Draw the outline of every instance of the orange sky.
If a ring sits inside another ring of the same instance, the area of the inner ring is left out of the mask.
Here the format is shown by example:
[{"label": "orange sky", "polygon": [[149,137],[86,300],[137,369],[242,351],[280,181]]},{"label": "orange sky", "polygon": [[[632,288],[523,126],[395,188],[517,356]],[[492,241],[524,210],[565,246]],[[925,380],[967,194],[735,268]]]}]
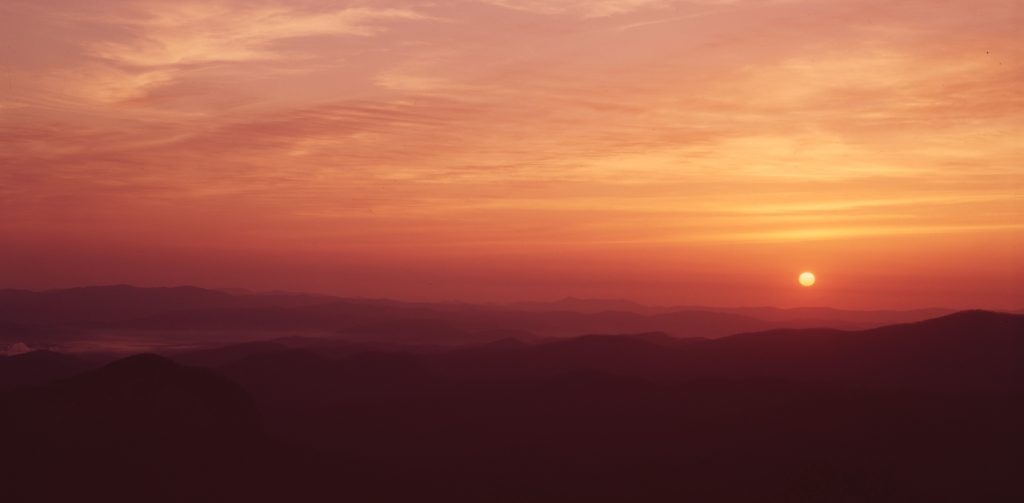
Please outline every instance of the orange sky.
[{"label": "orange sky", "polygon": [[[243,1],[3,0],[0,17],[0,287],[42,288],[94,284],[235,286],[419,299],[494,301],[582,296],[625,297],[648,302],[729,305],[829,305],[860,308],[926,306],[1024,308],[1024,32],[1024,7],[1019,0],[635,0]],[[795,279],[804,268],[817,272],[819,284],[802,290]]]}]

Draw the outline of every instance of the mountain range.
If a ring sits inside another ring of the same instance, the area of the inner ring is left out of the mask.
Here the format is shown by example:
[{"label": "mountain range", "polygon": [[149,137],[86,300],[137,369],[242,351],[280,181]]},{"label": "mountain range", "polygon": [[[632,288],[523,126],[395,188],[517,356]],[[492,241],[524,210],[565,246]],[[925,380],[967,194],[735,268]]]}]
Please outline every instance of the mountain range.
[{"label": "mountain range", "polygon": [[1015,501],[1024,495],[1015,466],[1024,442],[1024,315],[968,310],[924,321],[859,330],[775,329],[710,339],[673,337],[661,332],[592,334],[560,338],[477,340],[454,346],[393,345],[354,340],[341,336],[296,336],[127,357],[108,362],[44,350],[0,358],[0,428],[8,435],[0,461],[0,478],[13,501],[51,501],[81,497],[118,501],[208,501],[353,500],[364,501],[673,501]]},{"label": "mountain range", "polygon": [[827,328],[856,329],[921,320],[951,312],[943,309],[904,311],[854,311],[819,308],[780,309],[764,308],[649,307],[627,301],[609,300],[566,299],[550,303],[518,303],[503,305],[404,302],[378,299],[346,298],[296,293],[259,293],[213,290],[194,287],[146,288],[118,285],[42,291],[0,290],[0,340],[10,344],[20,342],[37,347],[69,340],[90,339],[98,330],[104,333],[206,331],[257,333],[292,332],[338,333],[353,338],[409,343],[450,344],[501,338],[508,333],[518,333],[520,337],[563,337],[590,333],[663,332],[674,337],[720,337],[738,333],[780,328]]}]

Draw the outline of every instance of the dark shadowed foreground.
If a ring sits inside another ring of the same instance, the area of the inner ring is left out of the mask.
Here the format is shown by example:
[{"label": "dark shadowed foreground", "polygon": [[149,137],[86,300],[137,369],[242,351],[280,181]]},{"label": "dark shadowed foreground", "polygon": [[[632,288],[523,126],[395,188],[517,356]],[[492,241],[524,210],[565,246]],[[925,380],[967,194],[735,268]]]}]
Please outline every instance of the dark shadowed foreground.
[{"label": "dark shadowed foreground", "polygon": [[296,337],[157,355],[137,355],[100,366],[95,361],[44,351],[0,358],[0,375],[7,390],[0,399],[4,501],[271,501],[791,501],[796,502],[1023,501],[1024,316],[981,312],[964,312],[922,322],[857,331],[784,329],[713,339],[680,339],[657,333],[523,340],[516,338],[434,347],[384,345],[341,338]]}]

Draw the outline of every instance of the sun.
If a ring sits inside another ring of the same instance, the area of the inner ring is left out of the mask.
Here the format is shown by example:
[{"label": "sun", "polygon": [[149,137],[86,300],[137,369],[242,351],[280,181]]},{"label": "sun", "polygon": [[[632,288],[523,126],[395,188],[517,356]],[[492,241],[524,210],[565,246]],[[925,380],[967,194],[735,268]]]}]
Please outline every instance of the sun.
[{"label": "sun", "polygon": [[810,272],[804,272],[799,275],[798,281],[801,285],[805,287],[809,287],[815,284],[816,278],[814,274]]}]

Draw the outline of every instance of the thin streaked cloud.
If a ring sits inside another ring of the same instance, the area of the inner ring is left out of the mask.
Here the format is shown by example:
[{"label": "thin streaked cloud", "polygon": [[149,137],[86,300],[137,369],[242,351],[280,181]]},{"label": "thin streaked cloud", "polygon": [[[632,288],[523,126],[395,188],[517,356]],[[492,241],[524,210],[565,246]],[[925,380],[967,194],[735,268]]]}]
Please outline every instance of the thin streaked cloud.
[{"label": "thin streaked cloud", "polygon": [[936,2],[838,1],[660,1],[656,0],[376,2],[163,2],[39,0],[5,2],[0,20],[0,207],[7,213],[0,230],[17,228],[57,239],[74,231],[112,240],[120,233],[137,234],[154,243],[175,243],[186,230],[216,242],[276,250],[284,241],[466,247],[485,255],[504,246],[541,253],[543,243],[625,243],[659,249],[669,243],[724,243],[718,252],[693,252],[709,262],[730,244],[864,240],[883,253],[890,237],[913,236],[1019,243],[1024,157],[1023,47],[1018,33],[1024,17],[1018,2],[996,0]]}]

